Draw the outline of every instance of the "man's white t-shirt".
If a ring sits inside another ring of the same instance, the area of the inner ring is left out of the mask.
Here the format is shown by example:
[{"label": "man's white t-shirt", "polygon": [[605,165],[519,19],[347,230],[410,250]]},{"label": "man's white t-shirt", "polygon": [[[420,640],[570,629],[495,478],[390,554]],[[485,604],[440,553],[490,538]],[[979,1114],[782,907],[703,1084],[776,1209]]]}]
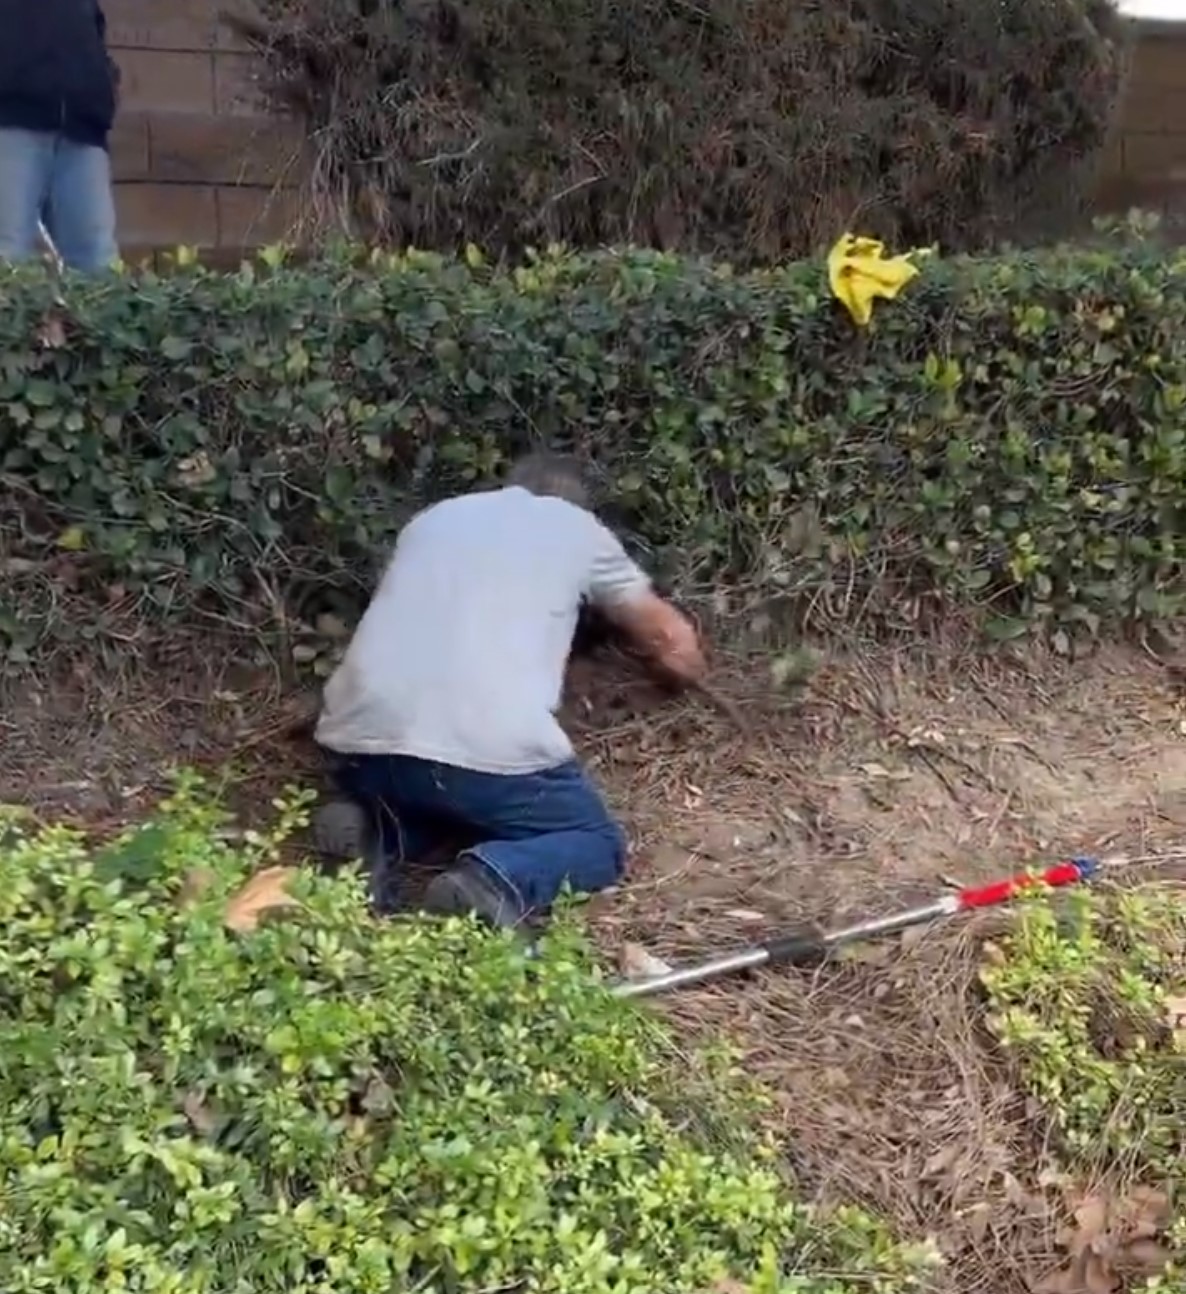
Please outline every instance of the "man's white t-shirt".
[{"label": "man's white t-shirt", "polygon": [[647,592],[651,584],[614,536],[592,514],[565,501],[513,487],[449,499],[418,514],[401,533],[393,557],[340,665],[327,684],[316,738],[326,748],[344,754],[401,754],[492,774],[524,774],[551,768],[573,757],[571,743],[556,719],[566,665],[582,599],[607,608]]}]

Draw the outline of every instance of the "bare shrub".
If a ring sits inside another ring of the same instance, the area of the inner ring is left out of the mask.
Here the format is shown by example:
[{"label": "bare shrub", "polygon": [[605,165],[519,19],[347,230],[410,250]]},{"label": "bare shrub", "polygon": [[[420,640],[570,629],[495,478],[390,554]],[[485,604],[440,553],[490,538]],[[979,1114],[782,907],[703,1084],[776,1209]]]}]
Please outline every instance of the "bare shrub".
[{"label": "bare shrub", "polygon": [[512,254],[527,245],[637,243],[754,259],[803,254],[851,224],[903,241],[940,241],[948,249],[976,247],[1021,228],[1038,211],[1063,221],[1107,132],[1124,62],[1123,24],[1109,0],[682,0],[624,5],[614,0],[264,0],[253,16],[227,18],[263,52],[271,94],[306,117],[316,140],[310,206],[319,224],[386,243],[450,250],[469,241]]}]

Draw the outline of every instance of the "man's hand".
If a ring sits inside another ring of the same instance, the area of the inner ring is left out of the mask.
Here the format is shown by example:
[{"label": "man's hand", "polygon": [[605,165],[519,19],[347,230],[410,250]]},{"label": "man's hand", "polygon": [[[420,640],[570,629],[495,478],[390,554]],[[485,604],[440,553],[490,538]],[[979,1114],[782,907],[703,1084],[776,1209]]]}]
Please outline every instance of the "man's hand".
[{"label": "man's hand", "polygon": [[605,613],[627,636],[635,647],[671,682],[681,686],[695,686],[703,683],[707,675],[708,667],[696,629],[690,620],[674,606],[649,590],[644,594],[605,609]]}]

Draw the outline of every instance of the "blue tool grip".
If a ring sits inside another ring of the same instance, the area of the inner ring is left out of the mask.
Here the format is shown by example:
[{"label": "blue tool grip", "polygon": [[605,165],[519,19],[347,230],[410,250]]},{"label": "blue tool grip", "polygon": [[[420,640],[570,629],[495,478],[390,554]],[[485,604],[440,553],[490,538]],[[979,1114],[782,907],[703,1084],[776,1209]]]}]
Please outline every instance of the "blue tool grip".
[{"label": "blue tool grip", "polygon": [[1100,867],[1100,863],[1098,859],[1090,857],[1076,857],[1069,860],[1079,873],[1080,880],[1085,882],[1090,880],[1098,871]]}]

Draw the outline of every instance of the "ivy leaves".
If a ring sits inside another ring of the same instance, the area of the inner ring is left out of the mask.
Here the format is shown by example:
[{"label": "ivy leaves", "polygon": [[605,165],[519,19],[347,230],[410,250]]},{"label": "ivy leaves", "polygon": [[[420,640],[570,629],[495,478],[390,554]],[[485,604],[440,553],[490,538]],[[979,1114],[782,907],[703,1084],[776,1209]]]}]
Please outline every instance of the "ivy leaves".
[{"label": "ivy leaves", "polygon": [[[173,275],[71,283],[64,301],[57,285],[36,270],[9,277],[0,330],[0,512],[12,557],[40,561],[60,535],[80,536],[86,579],[140,593],[146,615],[184,615],[197,598],[220,601],[241,619],[256,590],[319,586],[365,594],[401,520],[424,501],[490,480],[518,450],[544,439],[595,458],[621,521],[676,586],[742,575],[768,596],[867,612],[920,592],[990,609],[994,637],[1051,631],[1062,641],[1124,619],[1169,617],[1181,609],[1186,453],[1180,410],[1186,385],[1186,270],[1144,244],[1117,244],[1105,251],[1027,253],[932,265],[925,291],[896,303],[860,338],[820,291],[820,267],[806,263],[736,276],[707,262],[648,252],[541,255],[505,273],[479,263],[418,254],[252,266],[228,276],[185,265]],[[789,539],[805,507],[813,514],[812,544]]]}]

